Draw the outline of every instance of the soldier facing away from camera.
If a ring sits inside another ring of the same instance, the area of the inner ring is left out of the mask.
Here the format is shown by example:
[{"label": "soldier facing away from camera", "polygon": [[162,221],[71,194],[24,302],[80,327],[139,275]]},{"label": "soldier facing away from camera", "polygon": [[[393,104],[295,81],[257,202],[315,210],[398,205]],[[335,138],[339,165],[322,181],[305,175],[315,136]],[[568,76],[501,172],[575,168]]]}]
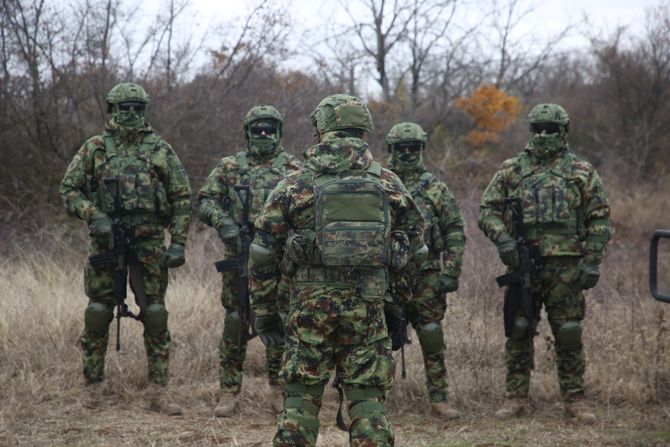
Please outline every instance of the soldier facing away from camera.
[{"label": "soldier facing away from camera", "polygon": [[[277,109],[270,105],[257,105],[249,110],[243,120],[243,128],[247,142],[247,149],[231,156],[223,157],[209,176],[198,194],[198,212],[201,220],[216,229],[224,245],[224,259],[231,259],[240,255],[240,226],[243,216],[242,202],[234,189],[235,185],[246,185],[250,187],[251,201],[249,213],[249,222],[253,223],[270,193],[281,179],[299,168],[300,163],[294,156],[285,151],[280,142],[283,132],[283,117]],[[237,291],[238,279],[235,271],[223,271],[221,301],[225,311],[223,334],[219,345],[220,365],[220,386],[219,401],[214,413],[219,417],[229,417],[236,411],[243,372],[243,365],[246,354],[247,340],[245,335],[238,350],[238,337],[240,333],[241,317]],[[270,404],[276,412],[280,411],[282,398],[278,380],[282,351],[281,347],[269,346],[266,350],[266,364],[272,393]],[[288,290],[285,281],[278,282],[271,278],[266,278],[263,283],[267,293],[277,298],[281,305],[281,313],[286,315],[288,304]]]},{"label": "soldier facing away from camera", "polygon": [[[349,428],[351,446],[392,446],[394,438],[385,409],[385,395],[392,383],[394,365],[384,312],[385,303],[392,301],[389,292],[389,270],[402,271],[412,253],[422,253],[424,224],[419,210],[397,176],[374,161],[364,138],[374,128],[369,111],[359,98],[343,94],[334,94],[322,100],[310,116],[319,142],[304,152],[306,160],[301,170],[290,175],[275,188],[256,221],[256,235],[251,248],[250,261],[252,290],[258,288],[257,279],[269,276],[281,261],[284,273],[291,277],[291,303],[286,328],[285,350],[280,376],[285,384],[284,407],[278,418],[278,428],[273,441],[275,446],[315,446],[319,425],[318,415],[325,386],[334,368],[347,400],[351,424]],[[255,291],[252,295],[258,335],[267,346],[284,345],[284,328],[275,298]]]},{"label": "soldier facing away from camera", "polygon": [[426,380],[432,410],[436,415],[449,419],[460,418],[460,412],[447,402],[447,373],[444,356],[445,345],[442,324],[447,305],[446,293],[457,291],[465,243],[464,224],[457,204],[447,185],[425,168],[422,155],[427,141],[427,134],[417,123],[403,122],[391,127],[386,139],[389,152],[391,169],[398,175],[416,202],[426,222],[424,241],[429,250],[428,258],[409,280],[413,298],[407,305],[407,317],[417,333],[425,364]]},{"label": "soldier facing away from camera", "polygon": [[[190,194],[191,190],[185,170],[172,147],[156,133],[144,117],[150,98],[141,86],[133,83],[121,83],[112,88],[106,98],[111,117],[102,133],[87,140],[77,153],[67,169],[60,187],[60,194],[68,214],[88,222],[91,240],[90,253],[93,257],[114,249],[111,214],[115,213],[114,195],[107,186],[111,178],[117,182],[121,208],[122,222],[126,237],[132,244],[127,248],[129,258],[136,260],[139,273],[131,283],[135,291],[143,285],[146,303],[141,304],[140,320],[144,326],[144,342],[148,359],[149,397],[152,409],[173,414],[182,414],[179,405],[169,401],[165,392],[168,381],[168,365],[171,340],[168,328],[168,314],[165,304],[165,294],[168,283],[168,268],[180,267],[185,261],[185,247],[191,216]],[[114,315],[113,265],[93,266],[90,260],[85,267],[84,284],[89,303],[85,311],[85,328],[81,339],[84,376],[89,396],[86,406],[96,406],[99,401],[104,374],[109,327]],[[171,243],[166,250],[164,228],[168,228]]]},{"label": "soldier facing away from camera", "polygon": [[[582,322],[585,312],[584,290],[595,286],[600,276],[599,268],[610,234],[608,219],[610,210],[601,180],[592,165],[570,152],[568,146],[569,117],[562,106],[554,104],[538,104],[528,114],[531,138],[523,152],[504,162],[487,187],[482,197],[479,226],[489,239],[495,243],[502,261],[513,272],[520,264],[518,245],[520,239],[527,241],[536,268],[529,275],[537,315],[529,317],[519,308],[505,346],[507,369],[507,399],[496,415],[501,418],[516,416],[525,410],[533,363],[533,336],[529,319],[538,320],[540,307],[544,305],[555,341],[556,360],[560,390],[567,414],[587,423],[594,422],[596,417],[583,400],[585,359],[582,341]],[[516,207],[512,203],[520,204],[520,228],[514,228],[513,219]]]}]

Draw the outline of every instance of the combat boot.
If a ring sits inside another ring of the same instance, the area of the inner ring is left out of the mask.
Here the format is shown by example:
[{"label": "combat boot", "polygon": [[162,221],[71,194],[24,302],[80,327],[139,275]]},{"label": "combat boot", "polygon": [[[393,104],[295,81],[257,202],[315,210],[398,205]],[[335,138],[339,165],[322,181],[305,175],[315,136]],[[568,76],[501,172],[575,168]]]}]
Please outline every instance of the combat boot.
[{"label": "combat boot", "polygon": [[95,383],[90,383],[85,385],[84,390],[84,395],[81,401],[82,406],[89,409],[94,409],[99,407],[102,401],[103,391],[103,382],[97,382]]},{"label": "combat boot", "polygon": [[578,400],[572,401],[565,402],[564,408],[567,416],[577,419],[580,423],[587,424],[592,424],[597,421],[597,417],[583,400]]},{"label": "combat boot", "polygon": [[238,393],[220,392],[217,406],[214,411],[216,417],[224,418],[231,417],[236,411],[238,407]]},{"label": "combat boot", "polygon": [[182,415],[183,412],[181,407],[170,398],[167,391],[167,386],[153,383],[150,383],[147,390],[147,394],[149,405],[148,409],[151,411],[167,414],[169,416],[173,416]]},{"label": "combat boot", "polygon": [[283,410],[284,398],[282,390],[282,387],[278,386],[270,386],[270,394],[269,398],[270,402],[270,407],[271,411],[277,414]]},{"label": "combat boot", "polygon": [[444,419],[450,420],[453,419],[457,419],[461,417],[461,413],[455,408],[447,402],[431,402],[431,410],[433,414]]},{"label": "combat boot", "polygon": [[527,398],[507,398],[501,407],[496,411],[495,416],[498,419],[507,419],[512,417],[516,417],[521,415],[525,412],[527,403],[528,403]]}]

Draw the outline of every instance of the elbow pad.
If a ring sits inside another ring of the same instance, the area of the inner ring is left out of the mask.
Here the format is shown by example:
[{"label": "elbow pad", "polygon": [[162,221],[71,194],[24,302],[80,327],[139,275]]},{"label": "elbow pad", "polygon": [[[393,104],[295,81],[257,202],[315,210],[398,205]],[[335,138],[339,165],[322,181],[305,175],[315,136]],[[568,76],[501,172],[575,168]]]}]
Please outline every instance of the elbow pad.
[{"label": "elbow pad", "polygon": [[427,260],[429,252],[428,248],[424,243],[420,248],[415,251],[413,255],[413,260],[416,265],[420,265]]},{"label": "elbow pad", "polygon": [[251,244],[249,251],[249,256],[252,261],[258,266],[266,266],[278,262],[277,254],[275,250],[253,243],[255,244]]}]

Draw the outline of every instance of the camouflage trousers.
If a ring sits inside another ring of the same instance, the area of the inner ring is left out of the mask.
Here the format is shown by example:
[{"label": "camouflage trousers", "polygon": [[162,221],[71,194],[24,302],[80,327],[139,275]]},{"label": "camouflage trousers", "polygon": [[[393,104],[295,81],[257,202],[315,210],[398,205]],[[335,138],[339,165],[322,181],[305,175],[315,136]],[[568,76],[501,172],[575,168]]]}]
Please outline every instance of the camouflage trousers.
[{"label": "camouflage trousers", "polygon": [[[96,320],[100,322],[94,325],[90,323],[91,319],[87,316],[83,335],[80,340],[82,349],[83,373],[86,383],[95,383],[104,380],[105,360],[109,335],[109,329],[116,303],[113,295],[112,266],[104,266],[96,268],[87,263],[84,272],[85,291],[90,300],[86,313],[90,315],[90,310],[96,304],[103,305],[95,307],[105,316]],[[164,306],[164,297],[168,282],[167,270],[160,267],[159,261],[165,249],[163,239],[163,227],[147,226],[138,226],[136,233],[136,254],[143,267],[144,273],[144,285],[148,306],[157,305]],[[169,350],[171,342],[170,334],[167,328],[167,310],[163,315],[165,329],[156,333],[147,331],[146,324],[144,332],[144,342],[148,363],[148,378],[150,383],[167,384],[168,379]],[[103,253],[108,249],[98,241],[93,240],[90,249],[90,255]],[[133,324],[133,319],[123,319],[122,324]]]},{"label": "camouflage trousers", "polygon": [[[229,393],[238,393],[241,387],[243,375],[243,364],[246,357],[247,344],[248,340],[244,338],[239,341],[240,310],[237,297],[238,283],[238,275],[234,272],[227,271],[222,273],[222,283],[221,302],[225,309],[224,326],[219,345],[220,373],[219,379],[221,391]],[[275,347],[266,347],[266,366],[269,384],[274,386],[279,384],[278,378],[283,348]],[[288,289],[284,281],[280,281],[277,294],[280,312],[286,313],[288,308]]]},{"label": "camouflage trousers", "polygon": [[[555,341],[556,362],[561,396],[566,400],[579,399],[584,393],[583,377],[585,368],[585,359],[581,337],[581,325],[585,312],[585,303],[583,293],[576,283],[579,275],[577,258],[561,257],[545,258],[545,264],[541,272],[531,275],[532,287],[538,311],[544,305]],[[524,397],[528,394],[531,372],[534,362],[534,348],[526,331],[522,336],[513,336],[508,338],[505,346],[507,370],[506,384],[508,398]],[[517,320],[525,321],[522,311],[518,310]]]},{"label": "camouflage trousers", "polygon": [[[420,271],[412,287],[412,298],[407,305],[407,312],[408,320],[417,333],[421,347],[424,361],[427,388],[431,402],[447,402],[447,391],[448,387],[447,370],[445,364],[443,335],[441,323],[447,307],[446,296],[440,281],[440,272],[436,270]],[[432,323],[438,327],[430,333],[422,330]]]},{"label": "camouflage trousers", "polygon": [[297,287],[293,295],[286,327],[287,336],[280,378],[285,384],[284,410],[278,415],[278,429],[273,441],[273,446],[315,446],[319,425],[318,417],[324,388],[334,369],[349,404],[349,412],[352,422],[350,428],[350,446],[392,446],[394,442],[393,432],[385,412],[385,393],[391,387],[394,374],[394,364],[383,311],[384,301],[365,301],[352,289],[339,289],[320,283]]}]

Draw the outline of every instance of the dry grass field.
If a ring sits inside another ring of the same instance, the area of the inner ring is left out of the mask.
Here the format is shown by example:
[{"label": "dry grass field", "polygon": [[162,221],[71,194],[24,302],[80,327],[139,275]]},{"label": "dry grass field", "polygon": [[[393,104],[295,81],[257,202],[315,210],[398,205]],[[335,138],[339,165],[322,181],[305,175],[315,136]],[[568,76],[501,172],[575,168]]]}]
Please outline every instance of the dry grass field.
[{"label": "dry grass field", "polygon": [[[122,322],[122,353],[115,353],[110,342],[104,405],[96,410],[83,409],[78,338],[83,326],[84,297],[81,268],[84,261],[83,226],[47,229],[0,259],[0,446],[267,446],[274,432],[274,416],[266,409],[263,370],[264,354],[258,339],[251,342],[242,396],[244,404],[240,414],[229,420],[213,418],[214,397],[217,385],[217,346],[222,326],[222,310],[218,299],[220,283],[211,263],[218,258],[219,246],[211,230],[193,225],[187,265],[173,272],[167,298],[174,349],[171,362],[172,389],[185,414],[174,419],[145,410],[146,365],[141,336],[141,325],[128,319]],[[446,423],[431,416],[427,410],[423,368],[417,342],[407,349],[408,379],[397,380],[388,402],[399,446],[665,446],[670,444],[670,307],[652,301],[647,288],[647,243],[651,228],[670,224],[668,193],[663,203],[643,192],[612,197],[615,232],[598,286],[587,294],[588,307],[585,325],[588,396],[599,418],[597,425],[585,427],[565,418],[559,403],[551,336],[544,320],[536,341],[536,364],[531,391],[534,413],[503,424],[492,417],[503,396],[504,376],[501,294],[492,280],[503,270],[492,247],[475,227],[477,190],[461,198],[468,226],[468,243],[460,291],[451,295],[445,322],[452,401],[465,413],[461,420]],[[336,393],[328,387],[320,435],[320,446],[347,446],[347,437],[335,427]]]}]

